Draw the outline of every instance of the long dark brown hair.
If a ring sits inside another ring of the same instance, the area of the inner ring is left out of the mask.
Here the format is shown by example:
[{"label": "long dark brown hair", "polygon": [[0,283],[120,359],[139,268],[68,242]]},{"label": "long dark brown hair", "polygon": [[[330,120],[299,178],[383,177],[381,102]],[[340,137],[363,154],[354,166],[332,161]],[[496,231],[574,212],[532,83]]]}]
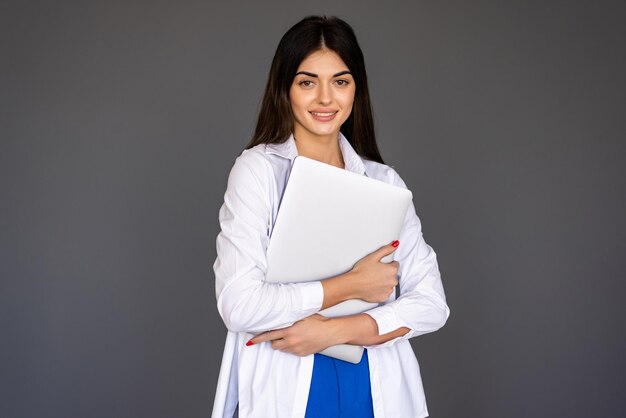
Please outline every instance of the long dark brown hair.
[{"label": "long dark brown hair", "polygon": [[350,25],[337,17],[308,16],[289,29],[281,39],[272,62],[268,80],[265,90],[254,135],[246,149],[262,143],[281,143],[287,140],[294,128],[294,119],[289,98],[289,92],[299,65],[309,54],[324,48],[334,51],[346,64],[355,81],[355,96],[352,112],[340,129],[358,154],[367,159],[383,163],[375,138],[374,126],[363,54],[359,46],[354,32]]}]

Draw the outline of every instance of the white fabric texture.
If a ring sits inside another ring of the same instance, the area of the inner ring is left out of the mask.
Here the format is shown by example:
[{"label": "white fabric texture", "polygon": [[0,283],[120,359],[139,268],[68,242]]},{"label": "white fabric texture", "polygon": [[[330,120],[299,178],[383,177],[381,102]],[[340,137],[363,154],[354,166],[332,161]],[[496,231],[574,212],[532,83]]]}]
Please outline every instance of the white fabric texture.
[{"label": "white fabric texture", "polygon": [[[323,300],[322,282],[285,284],[264,282],[267,267],[266,252],[282,194],[290,173],[297,149],[292,135],[282,144],[262,144],[244,151],[236,160],[230,173],[222,207],[219,213],[221,231],[216,239],[217,257],[214,266],[218,310],[228,330],[212,414],[212,418],[231,418],[237,408],[240,418],[299,418],[304,417],[313,367],[313,355],[300,357],[272,349],[269,342],[248,347],[244,344],[257,333],[287,326],[320,310]],[[418,363],[407,339],[437,330],[444,325],[449,315],[435,253],[423,239],[420,221],[416,214],[414,206],[410,204],[399,239],[400,245],[393,255],[400,265],[398,273],[400,296],[391,295],[387,302],[367,312],[377,323],[381,335],[402,327],[411,329],[406,335],[376,346],[368,346],[372,397],[375,418],[420,417],[428,416]],[[341,133],[338,140],[347,170],[405,188],[405,184],[397,173],[389,166],[361,158]]]}]

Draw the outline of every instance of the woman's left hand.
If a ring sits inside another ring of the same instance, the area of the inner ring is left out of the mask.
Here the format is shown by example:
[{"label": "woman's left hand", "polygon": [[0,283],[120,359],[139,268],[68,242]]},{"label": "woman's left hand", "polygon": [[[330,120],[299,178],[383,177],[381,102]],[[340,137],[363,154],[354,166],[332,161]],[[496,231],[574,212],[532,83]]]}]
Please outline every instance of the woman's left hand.
[{"label": "woman's left hand", "polygon": [[271,341],[272,347],[274,349],[300,356],[304,356],[320,352],[328,347],[339,343],[336,339],[332,319],[324,317],[318,314],[314,314],[295,323],[289,327],[265,332],[256,336],[249,341],[247,345],[258,344],[264,342]]}]

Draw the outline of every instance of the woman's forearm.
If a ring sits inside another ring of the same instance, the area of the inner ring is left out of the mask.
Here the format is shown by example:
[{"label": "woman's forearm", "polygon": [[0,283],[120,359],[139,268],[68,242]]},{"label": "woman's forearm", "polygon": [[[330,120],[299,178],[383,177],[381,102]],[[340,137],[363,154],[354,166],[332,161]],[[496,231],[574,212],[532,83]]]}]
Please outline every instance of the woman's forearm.
[{"label": "woman's forearm", "polygon": [[289,327],[268,331],[254,337],[245,344],[249,346],[271,341],[272,349],[279,350],[301,356],[317,353],[328,347],[339,344],[363,345],[368,346],[382,344],[407,333],[410,329],[403,327],[383,335],[378,335],[378,327],[376,321],[370,316],[366,314],[360,314],[352,316],[336,318],[326,318],[317,313],[295,323]]},{"label": "woman's forearm", "polygon": [[369,315],[363,313],[355,315],[329,319],[332,331],[338,344],[371,345],[378,345],[404,335],[410,330],[406,327],[402,327],[388,333],[380,335],[376,321]]},{"label": "woman's forearm", "polygon": [[321,281],[323,287],[324,295],[323,303],[321,309],[322,310],[338,304],[347,300],[359,298],[360,295],[355,291],[355,286],[352,284],[354,272],[350,271],[349,272]]}]

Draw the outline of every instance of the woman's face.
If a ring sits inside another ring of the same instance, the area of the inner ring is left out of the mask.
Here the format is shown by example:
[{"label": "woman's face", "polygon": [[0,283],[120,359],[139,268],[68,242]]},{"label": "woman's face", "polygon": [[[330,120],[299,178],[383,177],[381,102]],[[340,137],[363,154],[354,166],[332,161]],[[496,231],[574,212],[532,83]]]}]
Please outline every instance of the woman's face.
[{"label": "woman's face", "polygon": [[355,93],[355,82],[344,61],[334,51],[323,49],[312,53],[301,62],[290,89],[290,101],[295,120],[294,125],[294,136],[298,139],[336,139],[341,126],[348,118],[352,110]]}]

